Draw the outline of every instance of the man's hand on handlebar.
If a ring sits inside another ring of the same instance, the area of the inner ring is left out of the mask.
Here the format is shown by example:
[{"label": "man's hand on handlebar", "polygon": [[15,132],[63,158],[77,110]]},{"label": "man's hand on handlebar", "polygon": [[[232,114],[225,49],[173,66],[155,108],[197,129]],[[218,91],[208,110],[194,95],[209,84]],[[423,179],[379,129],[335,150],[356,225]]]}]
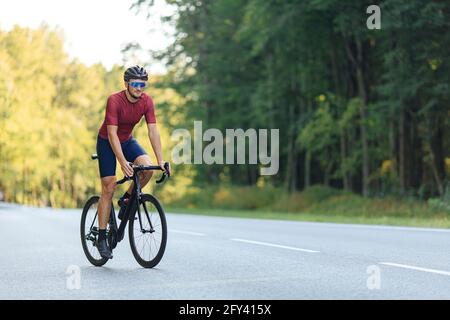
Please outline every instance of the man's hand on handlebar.
[{"label": "man's hand on handlebar", "polygon": [[122,170],[124,173],[125,177],[121,180],[118,181],[117,184],[121,184],[131,179],[134,174],[136,172],[138,172],[144,170],[159,170],[163,171],[163,173],[161,177],[156,182],[157,184],[162,183],[165,179],[170,177],[171,173],[170,163],[168,162],[164,162],[162,166],[161,165],[155,166],[150,165],[150,166],[139,165],[135,165],[131,163],[127,163],[130,167],[133,173],[133,174],[129,175],[126,174],[126,171],[127,167],[125,166],[121,166]]},{"label": "man's hand on handlebar", "polygon": [[171,170],[170,163],[163,160],[161,161],[160,161],[159,165],[163,171],[163,173],[164,171],[169,178],[171,174]]},{"label": "man's hand on handlebar", "polygon": [[123,162],[125,163],[120,163],[123,174],[128,177],[132,177],[134,173],[134,171],[131,165],[133,165],[127,161]]}]

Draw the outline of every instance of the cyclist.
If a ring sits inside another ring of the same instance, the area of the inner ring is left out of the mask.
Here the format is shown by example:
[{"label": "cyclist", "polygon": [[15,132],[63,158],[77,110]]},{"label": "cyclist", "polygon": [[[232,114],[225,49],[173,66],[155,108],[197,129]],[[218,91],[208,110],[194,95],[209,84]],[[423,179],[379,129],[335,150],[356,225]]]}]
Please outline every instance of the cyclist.
[{"label": "cyclist", "polygon": [[[97,245],[100,255],[104,258],[110,259],[114,256],[106,241],[106,229],[111,210],[111,204],[116,185],[116,159],[117,159],[125,176],[132,177],[133,169],[130,164],[151,166],[150,157],[132,136],[132,131],[135,125],[145,116],[148,129],[148,136],[158,163],[164,171],[164,161],[162,157],[162,149],[160,135],[157,128],[154,105],[151,97],[143,92],[148,80],[148,74],[142,66],[134,66],[127,69],[124,74],[124,82],[126,89],[111,95],[107,100],[105,118],[98,134],[96,146],[102,187],[98,206],[99,228],[99,235]],[[142,188],[147,184],[153,173],[152,171],[144,171],[139,174],[140,183]],[[119,201],[119,206],[124,206],[132,192],[133,182]]]}]

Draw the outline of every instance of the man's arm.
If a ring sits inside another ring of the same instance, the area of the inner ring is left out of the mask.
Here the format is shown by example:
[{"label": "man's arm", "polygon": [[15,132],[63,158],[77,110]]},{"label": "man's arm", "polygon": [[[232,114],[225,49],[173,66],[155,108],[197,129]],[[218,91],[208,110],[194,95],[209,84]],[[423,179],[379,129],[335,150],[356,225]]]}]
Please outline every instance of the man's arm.
[{"label": "man's arm", "polygon": [[164,166],[164,161],[162,155],[162,148],[160,136],[156,123],[148,123],[147,125],[148,129],[148,133],[149,139],[153,149],[158,164],[162,167]]},{"label": "man's arm", "polygon": [[115,155],[118,160],[124,174],[130,177],[133,176],[133,170],[131,166],[130,166],[123,153],[120,142],[117,132],[118,130],[118,126],[112,125],[107,125],[108,139]]}]

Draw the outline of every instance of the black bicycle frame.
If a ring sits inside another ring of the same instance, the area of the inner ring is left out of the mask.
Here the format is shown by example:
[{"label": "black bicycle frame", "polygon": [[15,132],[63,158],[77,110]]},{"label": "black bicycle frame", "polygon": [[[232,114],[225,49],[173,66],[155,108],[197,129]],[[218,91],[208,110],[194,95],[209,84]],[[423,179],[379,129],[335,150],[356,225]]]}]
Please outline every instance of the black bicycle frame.
[{"label": "black bicycle frame", "polygon": [[[125,230],[128,220],[132,218],[134,219],[133,214],[136,210],[136,208],[139,208],[139,203],[142,192],[141,191],[140,182],[137,174],[133,174],[133,184],[134,182],[132,193],[126,206],[124,214],[119,227],[118,228],[116,223],[117,239],[118,243],[124,238]],[[113,210],[110,214],[114,214]],[[114,218],[115,220],[115,215]]]},{"label": "black bicycle frame", "polygon": [[[141,212],[139,204],[141,199],[142,193],[138,172],[142,170],[161,170],[161,168],[157,166],[151,166],[147,167],[141,167],[136,170],[135,171],[132,179],[134,183],[132,193],[125,209],[124,216],[118,229],[117,226],[113,205],[112,207],[111,214],[115,222],[114,225],[115,230],[117,233],[117,242],[119,242],[124,238],[125,230],[128,220],[134,219],[134,214],[137,210],[138,214],[138,218],[141,230],[145,232],[142,226]],[[149,222],[150,226],[150,232],[154,231],[146,206],[144,205],[145,214]],[[122,184],[130,179],[129,178],[125,178],[117,182],[117,184]],[[165,180],[165,174],[157,181],[158,184]],[[169,164],[165,164],[165,168],[166,166]]]}]

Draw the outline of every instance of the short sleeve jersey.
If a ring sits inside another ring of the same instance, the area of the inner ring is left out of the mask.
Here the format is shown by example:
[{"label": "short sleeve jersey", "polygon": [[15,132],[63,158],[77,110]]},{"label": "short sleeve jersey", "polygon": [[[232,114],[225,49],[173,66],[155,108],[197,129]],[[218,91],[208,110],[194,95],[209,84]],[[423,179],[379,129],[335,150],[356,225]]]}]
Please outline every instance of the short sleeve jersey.
[{"label": "short sleeve jersey", "polygon": [[131,138],[133,128],[142,118],[144,115],[147,123],[156,123],[156,119],[153,101],[149,95],[143,93],[137,102],[133,103],[128,100],[126,96],[125,90],[113,94],[108,98],[106,106],[105,119],[99,131],[99,135],[101,138],[108,139],[107,125],[113,125],[118,126],[118,131],[117,131],[120,142],[124,142]]}]

